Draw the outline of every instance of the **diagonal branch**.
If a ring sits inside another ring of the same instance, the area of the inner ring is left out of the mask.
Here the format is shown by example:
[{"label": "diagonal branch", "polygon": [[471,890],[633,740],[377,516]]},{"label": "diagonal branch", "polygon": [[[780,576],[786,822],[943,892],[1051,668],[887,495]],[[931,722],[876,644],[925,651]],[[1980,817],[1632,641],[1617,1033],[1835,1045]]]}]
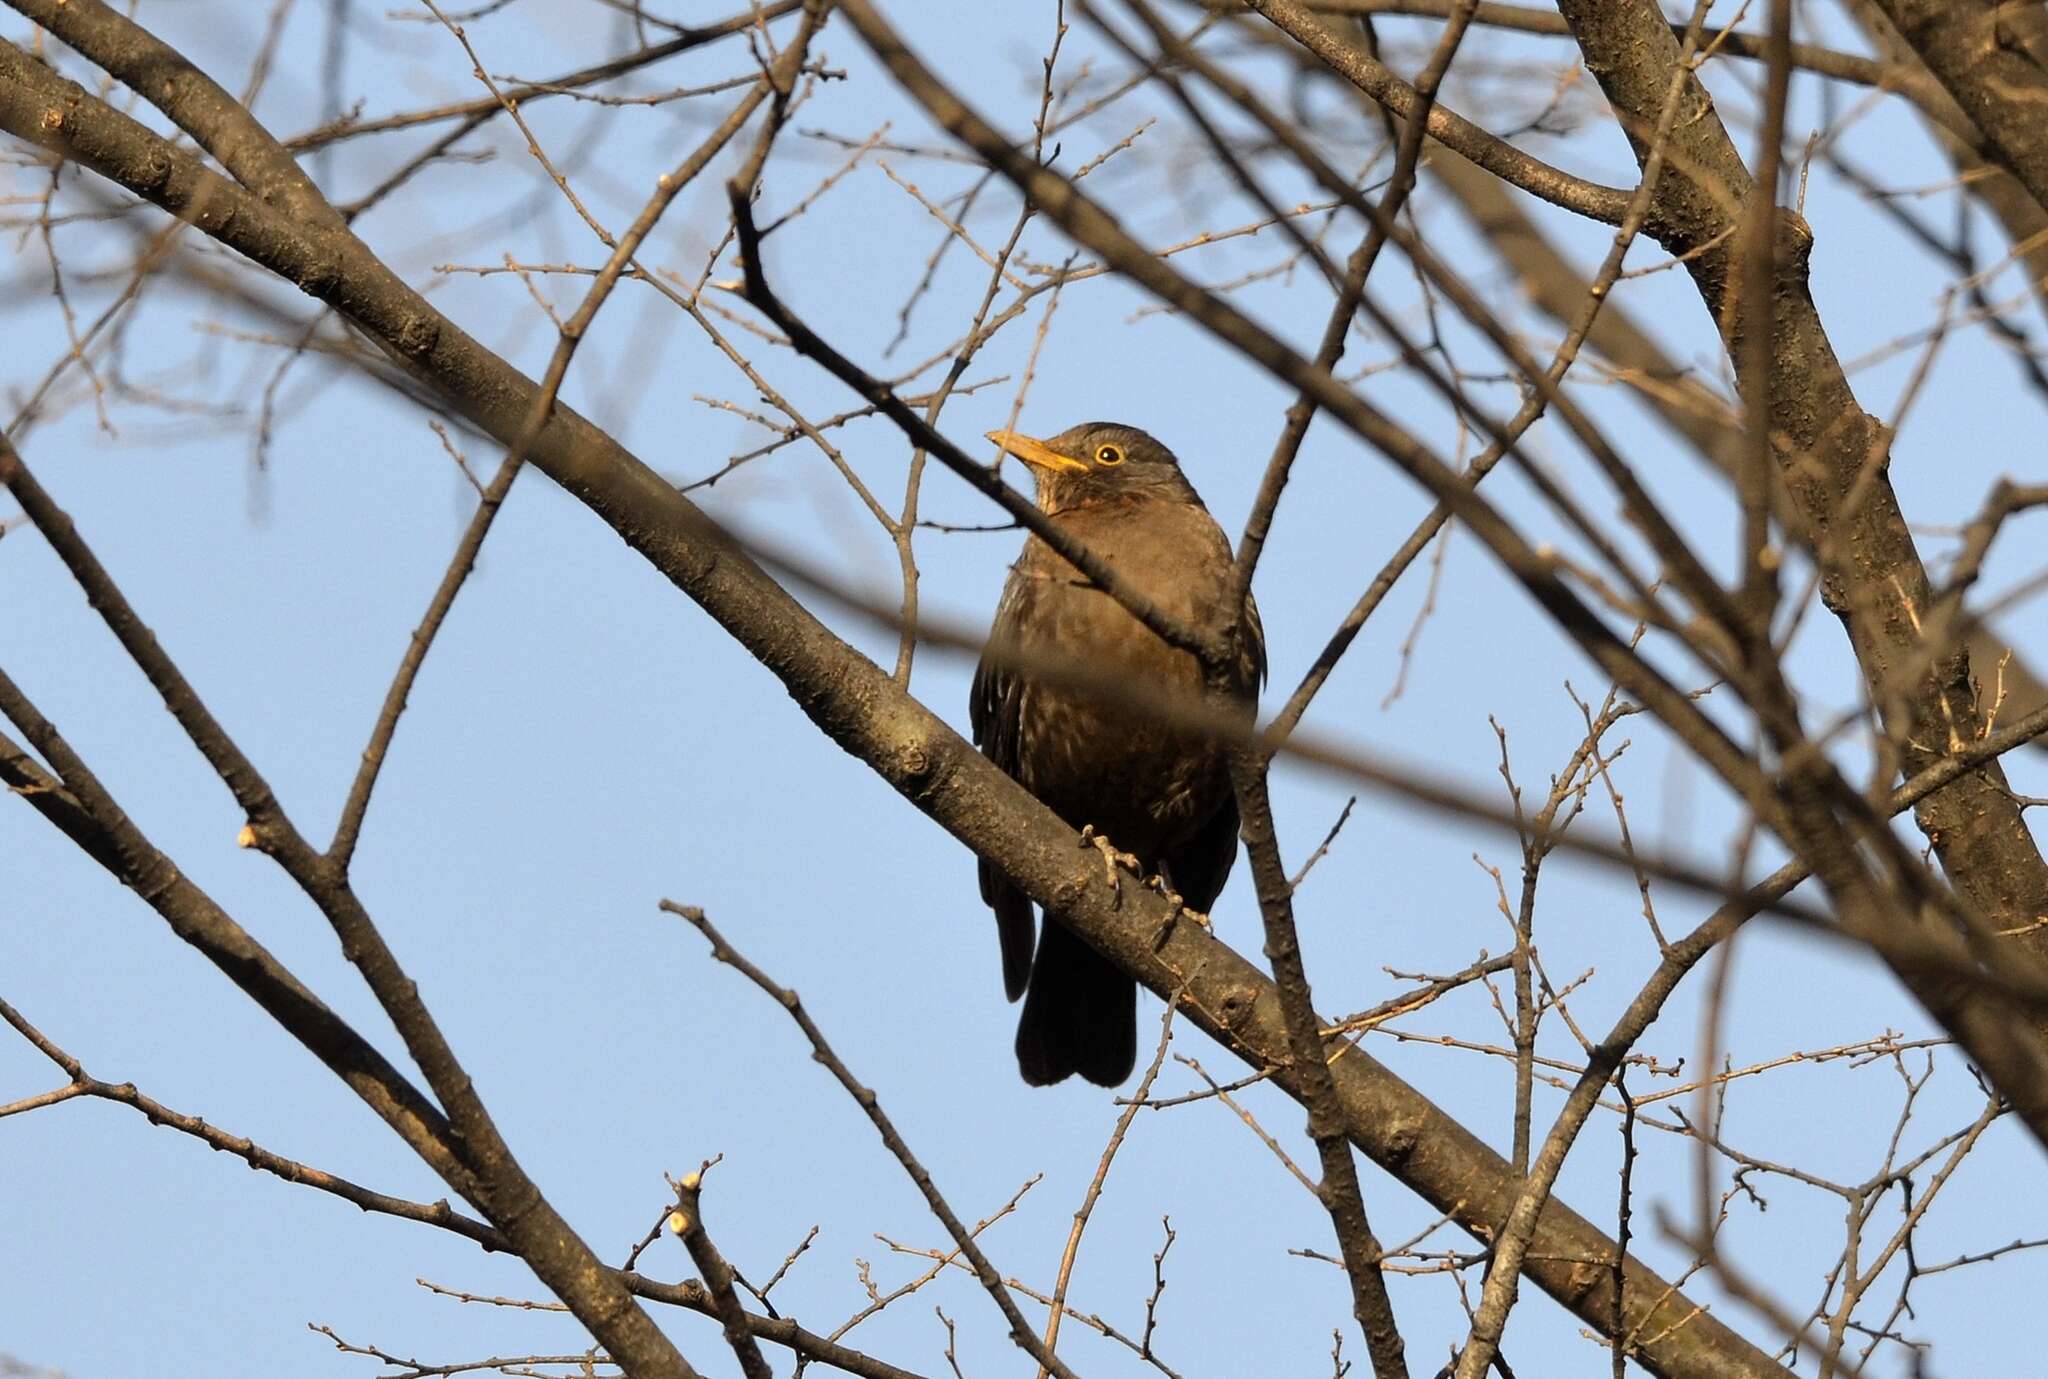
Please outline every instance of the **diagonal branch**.
[{"label": "diagonal branch", "polygon": [[677,1185],[677,1206],[666,1221],[670,1229],[681,1238],[711,1298],[727,1342],[741,1368],[744,1379],[772,1379],[772,1373],[747,1325],[747,1315],[735,1291],[735,1273],[705,1227],[702,1206],[702,1183],[709,1164],[685,1176]]},{"label": "diagonal branch", "polygon": [[241,841],[271,854],[329,920],[449,1115],[443,1116],[145,839],[51,725],[0,672],[0,709],[53,766],[57,778],[85,808],[121,863],[118,875],[156,907],[180,936],[202,952],[364,1098],[439,1175],[509,1235],[518,1253],[613,1353],[648,1373],[690,1379],[696,1372],[602,1266],[520,1167],[417,990],[341,873],[311,849],[257,773],[139,617],[65,515],[34,479],[11,444],[0,436],[0,478],[51,544],[127,652],[248,811]]},{"label": "diagonal branch", "polygon": [[2042,63],[2048,56],[2048,28],[2037,4],[1996,3],[1991,0],[1876,0],[1885,15],[1985,136],[1995,159],[2018,179],[2039,206],[2048,210],[2048,73]]},{"label": "diagonal branch", "polygon": [[[466,1198],[476,1189],[447,1119],[411,1082],[325,1004],[149,841],[57,730],[4,672],[0,672],[0,711],[53,768],[49,775],[8,749],[0,752],[0,778],[157,912],[179,937],[210,961],[355,1092],[415,1153]],[[23,774],[59,787],[21,789]]]},{"label": "diagonal branch", "polygon": [[[110,1084],[88,1075],[79,1060],[51,1040],[4,1000],[0,1000],[0,1020],[10,1025],[70,1077],[65,1096],[91,1096],[131,1107],[152,1123],[192,1137],[216,1151],[231,1154],[256,1170],[336,1197],[364,1211],[437,1227],[472,1241],[487,1252],[516,1253],[510,1242],[494,1227],[456,1211],[444,1200],[422,1203],[392,1196],[279,1154],[195,1116],[176,1111],[144,1093],[132,1083]],[[789,1319],[743,1312],[744,1326],[753,1337],[786,1347],[801,1358],[868,1379],[923,1379],[918,1375],[808,1331]],[[696,1281],[667,1285],[625,1270],[613,1270],[621,1285],[638,1297],[715,1316],[713,1300]],[[0,1116],[28,1108],[19,1102],[0,1108]]]},{"label": "diagonal branch", "polygon": [[441,625],[474,566],[479,551],[554,404],[575,353],[599,311],[666,209],[725,147],[778,84],[800,66],[818,22],[808,11],[804,24],[771,73],[763,77],[676,169],[658,179],[654,194],[618,242],[573,316],[560,327],[559,338],[535,400],[464,532],[392,679],[347,796],[327,856],[336,869],[347,871],[372,794],[412,688]]},{"label": "diagonal branch", "polygon": [[[1961,924],[1970,956],[2026,982],[2038,978],[2030,953],[1991,944],[1989,927],[1973,910],[1955,905],[1945,889],[1881,823],[1823,753],[1801,739],[1797,714],[1775,662],[1753,659],[1748,666],[1764,695],[1754,705],[1772,733],[1787,769],[1773,780],[1728,735],[1611,629],[1561,580],[1555,560],[1537,550],[1415,436],[1228,303],[1194,284],[1129,236],[1105,211],[1066,179],[1024,157],[917,58],[866,0],[844,0],[841,9],[900,82],[947,130],[1025,191],[1074,239],[1276,377],[1314,395],[1331,415],[1447,504],[1584,653],[1742,795],[1764,824],[1815,863],[1850,932],[1882,953],[1911,980],[1922,1001],[1992,1073],[2037,1138],[2048,1144],[2048,1062],[2038,1040],[2019,1036],[2008,1011],[1971,1001],[1970,987],[1933,973],[1905,952],[1909,908],[1929,903]],[[1942,930],[1936,942],[1963,942]]]},{"label": "diagonal branch", "polygon": [[143,97],[189,134],[240,182],[267,203],[324,228],[338,228],[341,219],[291,155],[239,101],[169,45],[101,0],[6,0],[10,6],[81,53]]},{"label": "diagonal branch", "polygon": [[1424,118],[1426,133],[1504,180],[1550,203],[1603,223],[1619,224],[1630,196],[1625,190],[1595,184],[1543,163],[1440,104],[1424,100],[1421,94],[1361,47],[1342,41],[1308,9],[1292,0],[1246,0],[1400,119]]},{"label": "diagonal branch", "polygon": [[976,463],[926,421],[887,384],[873,376],[825,340],[785,305],[768,281],[761,259],[761,244],[746,187],[736,183],[728,190],[744,274],[745,297],[784,333],[798,352],[819,362],[903,430],[914,442],[1005,509],[1013,518],[1090,579],[1170,645],[1191,651],[1206,663],[1222,654],[1212,631],[1184,625],[1126,575],[1089,548],[987,468]]},{"label": "diagonal branch", "polygon": [[[776,674],[819,728],[1152,989],[1169,996],[1185,982],[1184,1012],[1256,1068],[1284,1062],[1286,1043],[1269,983],[1257,969],[1193,924],[1171,925],[1168,905],[1150,893],[1124,897],[1121,910],[1098,868],[1075,868],[1074,834],[875,667],[828,632],[715,524],[638,460],[568,408],[557,407],[534,446],[533,462],[587,505]],[[6,47],[0,47],[0,127],[90,167],[203,228],[233,250],[317,293],[479,427],[505,440],[514,434],[536,386],[441,315],[355,240],[308,232],[210,173],[136,124]],[[1527,1273],[1594,1328],[1631,1327],[1647,1338],[1643,1361],[1655,1374],[1780,1379],[1783,1372],[1756,1348],[1633,1259],[1588,1281],[1573,1260],[1614,1258],[1613,1242],[1555,1201],[1542,1212]],[[1498,1155],[1370,1057],[1350,1049],[1330,1065],[1352,1142],[1469,1230],[1491,1233],[1510,1205],[1518,1179]],[[1274,1081],[1299,1095],[1284,1068]],[[1627,1280],[1618,1309],[1616,1277]]]},{"label": "diagonal branch", "polygon": [[800,9],[805,0],[772,0],[708,25],[679,28],[673,37],[612,59],[564,73],[549,80],[507,86],[500,94],[372,119],[345,120],[283,140],[284,147],[294,152],[320,148],[359,137],[454,119],[464,120],[463,135],[505,110],[507,101],[522,107],[553,96],[570,94],[582,87],[621,76],[724,37],[754,29]]},{"label": "diagonal branch", "polygon": [[1012,1339],[1046,1372],[1061,1379],[1076,1379],[1071,1369],[1052,1352],[1029,1325],[1001,1277],[975,1240],[975,1234],[959,1219],[884,1110],[872,1089],[860,1083],[833,1049],[794,991],[783,987],[730,945],[700,908],[663,900],[659,908],[683,919],[703,935],[717,961],[730,966],[786,1010],[811,1045],[814,1059],[825,1067],[855,1101],[953,1239],[963,1258],[1004,1316]]},{"label": "diagonal branch", "polygon": [[[1780,210],[1775,235],[1780,270],[1773,281],[1768,398],[1769,440],[1785,482],[1812,530],[1825,603],[1843,621],[1903,774],[1913,775],[1950,743],[1983,735],[1967,654],[1958,645],[1926,645],[1920,630],[1934,593],[1886,472],[1891,439],[1882,424],[1861,409],[1839,364],[1806,285],[1812,233],[1797,216]],[[2030,959],[2048,958],[2048,932],[2032,922],[2048,910],[2048,869],[1996,764],[1921,802],[1915,817],[1964,901]],[[1665,248],[1692,255],[1685,264],[1733,355],[1742,359],[1750,312],[1740,306],[1739,272],[1729,247],[1738,208],[1753,196],[1749,173],[1695,75],[1686,75],[1684,102],[1672,142],[1682,155],[1658,189]],[[1560,6],[1639,156],[1647,155],[1646,135],[1679,53],[1667,22],[1648,0],[1560,0]],[[1927,986],[1901,974],[1922,1001],[1982,1030],[2033,1071],[2020,1082],[1994,1073],[2007,1093],[2031,1102],[2048,1062],[2048,1043],[1997,1027],[2000,1016],[1968,1010],[1956,992]]]}]

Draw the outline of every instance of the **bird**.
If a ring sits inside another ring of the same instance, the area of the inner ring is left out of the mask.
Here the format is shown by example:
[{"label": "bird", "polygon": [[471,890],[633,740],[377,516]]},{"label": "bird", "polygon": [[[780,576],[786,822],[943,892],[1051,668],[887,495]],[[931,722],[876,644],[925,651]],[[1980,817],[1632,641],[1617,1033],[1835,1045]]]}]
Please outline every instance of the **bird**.
[{"label": "bird", "polygon": [[[1239,817],[1223,743],[1173,728],[1072,681],[1032,675],[1032,662],[1075,664],[1145,691],[1199,695],[1204,674],[1194,654],[1171,647],[1036,535],[1031,535],[1007,578],[970,691],[972,736],[981,753],[1087,838],[1092,834],[1204,916],[1222,890],[1237,854]],[[988,433],[1002,451],[1031,467],[1039,510],[1184,625],[1216,625],[1233,584],[1231,544],[1166,446],[1140,428],[1088,421],[1041,440],[1006,429]],[[980,895],[996,916],[1006,996],[1023,1002],[1014,1047],[1023,1081],[1036,1087],[1057,1084],[1073,1074],[1110,1088],[1128,1079],[1136,1060],[1136,982],[1051,915],[1034,927],[1032,902],[986,859],[979,862]],[[1248,719],[1267,668],[1263,629],[1248,596],[1228,691]]]}]

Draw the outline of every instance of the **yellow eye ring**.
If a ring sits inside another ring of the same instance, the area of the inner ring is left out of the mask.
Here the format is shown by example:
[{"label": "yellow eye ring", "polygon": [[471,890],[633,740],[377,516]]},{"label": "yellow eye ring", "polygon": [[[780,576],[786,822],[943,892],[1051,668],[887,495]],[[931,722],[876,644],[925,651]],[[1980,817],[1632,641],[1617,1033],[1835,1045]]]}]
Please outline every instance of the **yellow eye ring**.
[{"label": "yellow eye ring", "polygon": [[1095,458],[1097,464],[1106,467],[1112,467],[1124,463],[1126,457],[1122,449],[1112,444],[1104,444],[1096,451]]}]

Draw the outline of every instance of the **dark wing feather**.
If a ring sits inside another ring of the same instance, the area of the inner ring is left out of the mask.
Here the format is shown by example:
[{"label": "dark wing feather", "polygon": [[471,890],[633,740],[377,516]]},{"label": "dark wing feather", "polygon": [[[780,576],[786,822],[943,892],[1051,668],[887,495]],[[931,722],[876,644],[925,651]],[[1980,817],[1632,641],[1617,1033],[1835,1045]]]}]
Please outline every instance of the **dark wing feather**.
[{"label": "dark wing feather", "polygon": [[[1237,855],[1240,816],[1233,791],[1194,834],[1167,853],[1163,861],[1169,881],[1190,908],[1206,914],[1222,891]],[[1262,621],[1254,599],[1247,595],[1241,632],[1242,639],[1240,676],[1245,700],[1252,705],[1267,676],[1267,658]]]},{"label": "dark wing feather", "polygon": [[1247,680],[1247,697],[1256,700],[1257,691],[1263,688],[1268,678],[1267,652],[1263,624],[1254,597],[1247,591],[1241,632],[1243,653],[1252,673]]},{"label": "dark wing feather", "polygon": [[1192,836],[1168,851],[1162,862],[1169,883],[1189,908],[1207,914],[1226,883],[1238,850],[1239,813],[1234,795],[1230,793],[1200,829]]},{"label": "dark wing feather", "polygon": [[[1016,780],[1019,773],[1019,725],[1023,687],[1017,675],[985,654],[978,663],[970,690],[970,719],[974,741],[986,758]],[[1008,1000],[1017,1001],[1025,991],[1033,959],[1035,928],[1031,901],[985,859],[977,859],[981,896],[996,914],[1005,990]],[[1031,581],[1012,575],[1001,599],[989,638],[991,644],[1000,643],[1016,624],[1028,599]]]}]

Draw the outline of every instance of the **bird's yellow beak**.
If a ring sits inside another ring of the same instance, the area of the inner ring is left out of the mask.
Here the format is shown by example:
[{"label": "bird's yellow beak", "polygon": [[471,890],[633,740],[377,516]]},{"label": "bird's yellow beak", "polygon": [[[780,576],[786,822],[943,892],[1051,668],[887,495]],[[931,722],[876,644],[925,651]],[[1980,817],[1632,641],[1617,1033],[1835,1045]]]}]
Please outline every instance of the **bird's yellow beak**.
[{"label": "bird's yellow beak", "polygon": [[1013,431],[997,430],[986,433],[987,438],[998,445],[1006,453],[1030,465],[1056,473],[1087,473],[1090,467],[1084,462],[1056,452],[1041,441]]}]

